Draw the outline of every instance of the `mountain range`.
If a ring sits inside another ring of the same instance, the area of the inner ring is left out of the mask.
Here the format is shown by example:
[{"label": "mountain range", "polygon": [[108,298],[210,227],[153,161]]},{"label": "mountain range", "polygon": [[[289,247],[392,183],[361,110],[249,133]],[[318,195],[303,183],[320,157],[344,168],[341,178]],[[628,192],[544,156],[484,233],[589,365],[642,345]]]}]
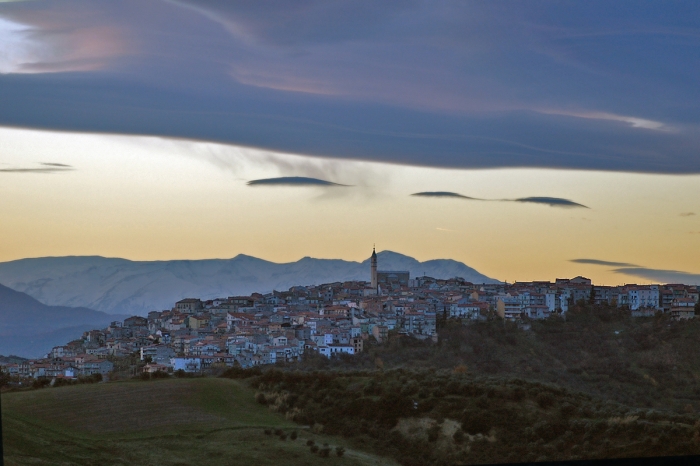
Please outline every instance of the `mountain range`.
[{"label": "mountain range", "polygon": [[[318,259],[306,257],[292,263],[276,263],[245,255],[239,255],[231,259],[140,261],[94,256],[77,256],[32,258],[0,263],[0,283],[30,296],[46,304],[56,306],[84,307],[110,314],[146,315],[150,311],[172,308],[176,301],[188,297],[208,299],[276,290],[286,290],[295,285],[309,285],[352,280],[370,280],[370,259],[360,262],[331,259]],[[383,251],[378,254],[379,270],[409,270],[411,277],[427,275],[436,278],[461,277],[473,283],[493,283],[497,282],[460,262],[443,259],[420,262],[413,258],[390,251]]]},{"label": "mountain range", "polygon": [[107,326],[112,321],[125,319],[125,315],[112,315],[86,308],[75,308],[60,306],[48,306],[25,294],[0,285],[0,354],[8,355],[12,354],[27,357],[40,357],[44,355],[54,346],[64,344],[81,336],[84,331]]}]

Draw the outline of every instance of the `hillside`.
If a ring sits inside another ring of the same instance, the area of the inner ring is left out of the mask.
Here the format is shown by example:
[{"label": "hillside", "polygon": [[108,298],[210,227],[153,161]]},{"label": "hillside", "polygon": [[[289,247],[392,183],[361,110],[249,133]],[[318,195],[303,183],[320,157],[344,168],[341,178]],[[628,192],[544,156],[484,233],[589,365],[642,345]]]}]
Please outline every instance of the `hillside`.
[{"label": "hillside", "polygon": [[321,424],[328,434],[340,434],[393,457],[406,466],[472,464],[614,458],[691,455],[700,452],[700,416],[693,413],[676,414],[662,411],[642,409],[571,390],[560,385],[536,383],[506,375],[498,377],[474,375],[457,368],[452,370],[425,369],[354,372],[335,371],[303,373],[271,370],[252,378],[250,384],[260,390],[257,399],[302,424]]},{"label": "hillside", "polygon": [[[0,282],[50,305],[85,307],[108,313],[143,315],[150,311],[171,308],[176,301],[186,297],[212,298],[288,289],[296,285],[308,285],[351,280],[369,280],[369,258],[361,263],[341,260],[316,259],[307,257],[295,262],[279,264],[243,255],[230,259],[137,262],[123,259],[96,257],[54,257],[27,259],[0,263]],[[410,257],[389,251],[378,253],[379,270],[409,270],[412,276],[428,275],[437,278],[450,278],[459,276],[474,283],[494,283],[494,280],[459,262],[451,260],[434,260],[420,262]]]},{"label": "hillside", "polygon": [[671,320],[668,315],[635,319],[626,311],[611,307],[582,305],[573,307],[567,314],[566,320],[556,317],[541,321],[528,321],[529,328],[522,328],[498,318],[465,326],[453,320],[440,324],[438,344],[397,335],[384,346],[368,345],[360,355],[331,362],[323,358],[309,358],[298,366],[302,369],[329,369],[362,370],[375,369],[379,363],[384,369],[453,369],[461,366],[471,374],[492,377],[515,377],[539,383],[550,383],[605,399],[627,404],[642,409],[658,409],[678,413],[700,413],[700,344],[700,319],[680,322]]},{"label": "hillside", "polygon": [[[122,465],[142,464],[159,465],[248,465],[271,464],[300,465],[392,465],[396,463],[358,449],[341,439],[309,432],[255,402],[253,391],[242,383],[228,379],[198,378],[72,386],[2,394],[3,445],[5,465],[40,464],[99,464]],[[333,449],[331,458],[322,458],[305,444],[311,439],[320,446],[327,442],[330,447],[345,447],[345,454],[340,458]],[[265,434],[264,429],[280,429],[288,438]],[[294,431],[299,438],[291,439]]]},{"label": "hillside", "polygon": [[125,318],[120,315],[112,315],[86,308],[76,308],[61,306],[48,306],[26,294],[11,289],[0,284],[0,354],[13,354],[26,357],[35,357],[44,355],[55,345],[63,344],[82,335],[83,332],[90,329],[104,327],[112,321]]}]

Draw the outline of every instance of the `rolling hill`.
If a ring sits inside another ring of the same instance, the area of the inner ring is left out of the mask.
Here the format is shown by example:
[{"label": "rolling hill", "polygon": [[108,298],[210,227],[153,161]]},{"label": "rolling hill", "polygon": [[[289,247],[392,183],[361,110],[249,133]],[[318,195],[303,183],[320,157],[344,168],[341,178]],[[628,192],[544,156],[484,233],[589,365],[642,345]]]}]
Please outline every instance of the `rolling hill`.
[{"label": "rolling hill", "polygon": [[86,308],[76,308],[61,306],[48,306],[26,294],[11,289],[0,284],[0,354],[8,355],[13,354],[25,357],[38,357],[44,355],[54,346],[65,343],[82,335],[84,331],[108,325],[111,321],[124,319],[124,315],[112,315]]},{"label": "rolling hill", "polygon": [[[132,381],[103,384],[91,384],[2,394],[2,415],[4,459],[6,464],[20,465],[79,464],[97,464],[124,465],[139,464],[162,465],[250,465],[271,464],[300,465],[367,465],[394,466],[395,462],[356,448],[347,441],[338,437],[316,434],[285,419],[283,415],[274,413],[255,401],[253,390],[239,382],[227,379],[197,378],[136,382]],[[342,446],[346,451],[342,457],[323,458],[306,446],[309,439],[320,445],[327,442],[330,447]],[[274,429],[287,435],[284,439],[277,435],[265,435],[265,429]],[[293,440],[292,432],[299,436]]]}]

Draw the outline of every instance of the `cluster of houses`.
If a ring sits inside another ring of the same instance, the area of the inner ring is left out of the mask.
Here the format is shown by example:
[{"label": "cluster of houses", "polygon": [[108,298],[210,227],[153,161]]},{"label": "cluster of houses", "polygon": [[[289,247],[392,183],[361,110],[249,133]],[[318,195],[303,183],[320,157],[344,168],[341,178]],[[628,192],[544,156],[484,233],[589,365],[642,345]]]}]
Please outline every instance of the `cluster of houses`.
[{"label": "cluster of houses", "polygon": [[5,366],[5,370],[21,378],[62,377],[68,378],[99,373],[106,377],[114,368],[112,361],[137,354],[144,363],[142,372],[174,371],[199,372],[214,367],[247,367],[293,361],[312,351],[327,357],[339,354],[357,354],[370,342],[385,343],[391,331],[425,339],[436,339],[436,324],[440,319],[483,320],[494,314],[509,320],[545,319],[556,314],[565,314],[574,303],[581,301],[598,304],[605,303],[626,309],[634,316],[649,316],[659,312],[669,313],[675,319],[693,318],[700,297],[697,287],[680,284],[656,285],[594,286],[588,278],[558,279],[554,282],[523,282],[481,285],[473,284],[459,278],[437,279],[426,276],[410,279],[408,272],[381,272],[376,270],[376,256],[372,255],[372,281],[335,282],[317,286],[295,286],[286,291],[205,300],[190,298],[179,301],[170,309],[127,318],[104,329],[85,332],[82,338],[55,348],[43,359]]}]

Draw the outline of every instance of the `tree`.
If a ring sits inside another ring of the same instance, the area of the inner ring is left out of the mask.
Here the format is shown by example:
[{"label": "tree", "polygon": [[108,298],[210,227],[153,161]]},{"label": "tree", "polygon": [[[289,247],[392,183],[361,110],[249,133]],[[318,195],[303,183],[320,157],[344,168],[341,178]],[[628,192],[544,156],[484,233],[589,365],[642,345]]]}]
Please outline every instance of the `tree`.
[{"label": "tree", "polygon": [[5,372],[4,370],[0,369],[0,387],[2,387],[8,385],[10,381],[10,377],[9,373]]}]

